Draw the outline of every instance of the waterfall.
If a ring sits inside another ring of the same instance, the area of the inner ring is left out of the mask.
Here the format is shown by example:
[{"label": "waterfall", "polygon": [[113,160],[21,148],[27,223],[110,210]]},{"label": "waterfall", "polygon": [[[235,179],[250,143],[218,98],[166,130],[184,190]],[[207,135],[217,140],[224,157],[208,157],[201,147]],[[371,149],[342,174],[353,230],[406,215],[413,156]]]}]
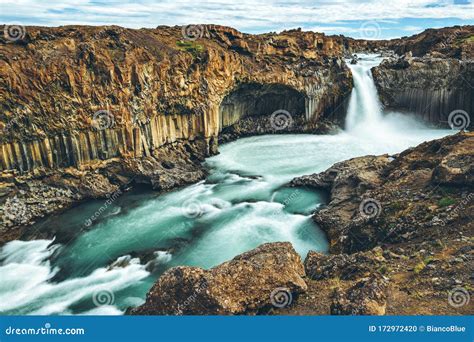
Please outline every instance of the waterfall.
[{"label": "waterfall", "polygon": [[382,60],[380,57],[372,55],[360,55],[357,64],[353,64],[347,63],[352,73],[354,84],[350,99],[349,106],[347,113],[345,126],[347,131],[352,131],[361,125],[374,124],[381,120],[382,116],[382,107],[378,97],[377,91],[371,72],[371,68],[378,65]]}]

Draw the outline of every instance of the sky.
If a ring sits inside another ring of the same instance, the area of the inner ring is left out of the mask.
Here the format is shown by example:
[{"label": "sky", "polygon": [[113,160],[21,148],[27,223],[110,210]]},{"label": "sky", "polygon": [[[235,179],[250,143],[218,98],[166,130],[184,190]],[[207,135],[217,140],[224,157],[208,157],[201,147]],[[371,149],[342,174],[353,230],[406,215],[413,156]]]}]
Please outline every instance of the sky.
[{"label": "sky", "polygon": [[10,24],[52,26],[79,24],[90,25],[117,25],[133,28],[153,28],[160,25],[217,24],[233,27],[247,33],[279,32],[285,29],[299,28],[331,34],[341,34],[355,38],[374,39],[384,39],[412,35],[420,32],[427,28],[436,28],[457,25],[474,24],[474,0],[369,0],[365,1],[345,0],[265,0],[261,1],[239,0],[206,0],[202,1],[164,0],[109,0],[0,0],[0,24]]}]

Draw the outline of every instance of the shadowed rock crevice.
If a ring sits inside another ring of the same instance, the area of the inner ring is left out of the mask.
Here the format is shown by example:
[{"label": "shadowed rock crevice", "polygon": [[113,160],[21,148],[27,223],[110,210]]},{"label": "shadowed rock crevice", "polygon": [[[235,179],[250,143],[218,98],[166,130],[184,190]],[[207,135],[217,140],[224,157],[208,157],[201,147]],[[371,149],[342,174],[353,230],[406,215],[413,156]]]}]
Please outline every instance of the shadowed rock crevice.
[{"label": "shadowed rock crevice", "polygon": [[226,96],[223,100],[219,108],[220,130],[233,125],[241,119],[246,117],[263,116],[268,116],[269,121],[272,113],[281,110],[287,111],[293,118],[304,115],[305,111],[305,99],[304,94],[286,85],[276,84],[265,85],[253,83],[240,85]]}]

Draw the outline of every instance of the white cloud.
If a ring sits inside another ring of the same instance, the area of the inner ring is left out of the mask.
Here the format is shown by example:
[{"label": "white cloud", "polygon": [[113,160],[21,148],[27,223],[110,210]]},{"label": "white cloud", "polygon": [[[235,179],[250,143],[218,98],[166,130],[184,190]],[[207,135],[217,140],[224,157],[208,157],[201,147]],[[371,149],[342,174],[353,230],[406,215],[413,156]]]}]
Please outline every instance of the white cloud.
[{"label": "white cloud", "polygon": [[406,0],[388,1],[370,0],[363,2],[352,0],[319,1],[269,0],[258,1],[244,0],[208,0],[202,1],[164,0],[160,1],[140,0],[135,1],[127,0],[101,1],[86,0],[82,1],[76,0],[45,1],[37,0],[1,0],[0,9],[0,21],[7,23],[14,19],[23,23],[53,26],[71,24],[82,24],[93,25],[114,24],[133,28],[146,27],[155,27],[159,25],[180,25],[192,23],[209,23],[231,26],[247,32],[259,32],[283,28],[300,27],[309,28],[316,23],[323,28],[327,28],[327,32],[347,32],[354,29],[354,27],[348,29],[345,21],[354,20],[372,21],[377,20],[383,23],[393,23],[402,18],[455,18],[472,21],[474,17],[474,9],[473,4],[457,5],[451,0]]}]

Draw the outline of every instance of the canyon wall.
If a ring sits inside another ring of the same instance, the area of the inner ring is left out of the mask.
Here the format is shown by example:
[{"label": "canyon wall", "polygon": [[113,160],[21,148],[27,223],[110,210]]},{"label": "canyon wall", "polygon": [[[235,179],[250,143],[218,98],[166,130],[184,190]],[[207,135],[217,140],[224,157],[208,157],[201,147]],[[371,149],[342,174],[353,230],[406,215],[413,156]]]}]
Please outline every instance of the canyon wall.
[{"label": "canyon wall", "polygon": [[373,69],[373,75],[383,103],[387,108],[415,113],[421,118],[426,121],[442,127],[466,128],[471,127],[474,121],[474,26],[467,25],[450,27],[439,29],[428,29],[417,35],[381,42],[379,47],[393,51],[395,56],[387,59],[379,66]]},{"label": "canyon wall", "polygon": [[[0,128],[3,133],[0,138],[0,170],[30,171],[39,168],[58,168],[72,166],[80,169],[95,161],[119,157],[139,157],[152,155],[156,149],[168,144],[199,139],[206,142],[206,154],[215,153],[218,133],[225,127],[233,124],[243,116],[268,115],[275,110],[288,110],[293,116],[305,115],[306,121],[316,120],[330,105],[340,103],[351,89],[351,76],[341,57],[347,51],[348,42],[341,37],[332,37],[310,32],[290,31],[279,34],[247,35],[230,28],[215,26],[199,26],[201,36],[197,40],[187,39],[180,27],[135,30],[116,27],[89,27],[72,26],[57,28],[27,27],[25,38],[11,43],[4,36],[0,44],[0,97],[1,101]],[[242,96],[241,89],[259,88]]]},{"label": "canyon wall", "polygon": [[[56,28],[26,27],[18,40],[3,34],[0,38],[0,212],[4,219],[0,228],[31,224],[36,220],[85,199],[103,197],[132,183],[145,183],[161,191],[202,179],[206,175],[200,163],[207,156],[217,153],[217,141],[227,141],[246,135],[270,133],[327,131],[334,122],[342,122],[353,79],[343,59],[358,51],[381,51],[413,48],[415,54],[431,58],[437,54],[453,60],[426,63],[409,57],[401,69],[396,62],[387,62],[373,72],[385,105],[419,112],[428,103],[434,103],[425,117],[431,121],[445,120],[444,112],[454,108],[472,110],[472,78],[472,26],[454,29],[426,30],[427,34],[390,41],[367,41],[296,30],[250,36],[226,26],[199,25],[191,27],[158,27],[154,29],[128,29],[116,26],[67,26]],[[439,41],[434,49],[424,49],[434,37]]]},{"label": "canyon wall", "polygon": [[[201,163],[205,157],[217,153],[218,136],[227,135],[224,141],[248,134],[310,131],[323,118],[337,117],[352,87],[351,75],[343,60],[344,55],[351,51],[351,43],[347,38],[297,30],[249,36],[226,26],[197,26],[190,28],[174,27],[135,30],[112,26],[104,27],[70,26],[56,28],[26,27],[20,39],[14,40],[6,35],[0,36],[0,212],[3,219],[0,223],[0,242],[20,238],[38,238],[33,231],[19,229],[83,200],[105,197],[136,183],[144,183],[157,190],[168,190],[178,186],[195,182],[206,176]],[[289,114],[292,125],[277,127],[272,123],[272,113],[279,110]],[[235,128],[242,123],[251,128],[244,133]],[[232,135],[225,134],[224,130],[232,130]]]},{"label": "canyon wall", "polygon": [[471,127],[474,121],[468,118],[474,114],[474,60],[468,60],[429,58],[404,58],[392,60],[385,60],[380,66],[373,69],[374,79],[383,103],[387,108],[405,111],[417,114],[423,120],[441,127],[448,127],[453,124],[453,114],[463,120],[467,120],[464,128]]}]

